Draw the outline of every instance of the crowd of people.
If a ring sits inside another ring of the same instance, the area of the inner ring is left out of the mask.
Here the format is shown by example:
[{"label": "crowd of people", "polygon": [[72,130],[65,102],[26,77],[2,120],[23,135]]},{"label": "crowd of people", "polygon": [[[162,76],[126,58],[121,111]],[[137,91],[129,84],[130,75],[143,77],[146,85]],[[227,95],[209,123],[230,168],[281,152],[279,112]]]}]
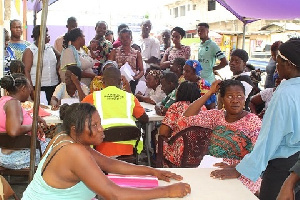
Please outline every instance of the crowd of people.
[{"label": "crowd of people", "polygon": [[[150,34],[152,25],[150,20],[142,21],[140,38],[133,38],[132,32],[126,24],[121,24],[118,28],[118,38],[115,40],[105,21],[98,21],[95,26],[95,36],[87,45],[83,30],[78,28],[76,17],[70,17],[67,21],[67,33],[57,38],[53,47],[49,44],[50,38],[46,29],[41,88],[45,95],[48,104],[54,110],[60,109],[63,120],[64,133],[60,133],[51,140],[45,140],[42,129],[39,129],[39,137],[44,146],[49,144],[42,158],[37,157],[38,168],[33,180],[25,191],[23,199],[38,199],[40,195],[47,199],[74,199],[84,197],[89,200],[98,195],[108,199],[121,197],[132,199],[146,199],[162,197],[182,197],[191,192],[190,185],[182,183],[149,190],[125,189],[115,185],[105,177],[103,171],[122,174],[153,175],[167,181],[171,178],[182,180],[178,175],[148,167],[132,165],[108,158],[114,156],[131,155],[135,146],[141,153],[144,143],[135,141],[103,142],[103,129],[120,126],[136,126],[136,122],[147,123],[149,118],[140,101],[155,105],[155,113],[165,117],[158,128],[157,134],[170,138],[188,127],[197,126],[211,129],[212,133],[209,139],[208,154],[215,157],[223,158],[223,162],[215,165],[221,169],[212,172],[211,177],[220,179],[237,178],[262,200],[285,199],[300,198],[300,194],[294,188],[300,180],[298,157],[300,149],[300,121],[299,95],[296,91],[300,83],[300,39],[291,39],[285,42],[277,41],[271,46],[272,56],[267,67],[266,89],[261,91],[257,85],[260,79],[259,74],[252,66],[247,64],[249,57],[247,51],[235,48],[231,53],[229,62],[217,44],[209,38],[209,24],[200,22],[197,26],[200,43],[197,60],[191,60],[191,47],[181,44],[186,32],[180,27],[175,27],[171,30],[164,30],[161,35],[162,43]],[[13,136],[31,133],[32,118],[22,107],[22,102],[34,100],[35,86],[40,26],[35,26],[31,36],[35,41],[31,44],[22,40],[22,23],[18,20],[12,20],[10,26],[11,37],[5,30],[5,62],[8,72],[1,80],[0,84],[5,90],[5,95],[0,98],[0,113],[4,120],[0,124],[0,131]],[[16,169],[29,167],[28,151],[15,151],[0,149],[0,167]],[[183,154],[183,140],[180,136],[172,145],[163,143],[163,158],[175,166],[179,164]],[[228,64],[234,76],[227,80],[216,80],[215,73]],[[39,128],[46,125],[44,121],[39,119]],[[97,184],[100,179],[104,184]]]}]

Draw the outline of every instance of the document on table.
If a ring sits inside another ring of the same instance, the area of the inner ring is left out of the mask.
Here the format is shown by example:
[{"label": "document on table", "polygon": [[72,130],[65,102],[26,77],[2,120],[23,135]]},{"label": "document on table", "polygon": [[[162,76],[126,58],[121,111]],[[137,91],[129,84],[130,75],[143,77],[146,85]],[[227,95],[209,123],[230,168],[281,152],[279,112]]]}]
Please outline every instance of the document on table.
[{"label": "document on table", "polygon": [[221,158],[217,158],[209,155],[205,155],[202,160],[199,166],[197,167],[200,168],[218,168],[214,166],[212,166],[216,163],[224,162],[223,161],[223,159]]},{"label": "document on table", "polygon": [[79,99],[77,98],[63,98],[65,99],[61,99],[61,105],[65,104],[65,103],[69,105],[73,104],[74,103],[80,103]]},{"label": "document on table", "polygon": [[130,65],[129,65],[127,61],[120,69],[121,75],[125,76],[126,80],[129,82],[133,80],[133,77],[135,74],[132,69]]}]

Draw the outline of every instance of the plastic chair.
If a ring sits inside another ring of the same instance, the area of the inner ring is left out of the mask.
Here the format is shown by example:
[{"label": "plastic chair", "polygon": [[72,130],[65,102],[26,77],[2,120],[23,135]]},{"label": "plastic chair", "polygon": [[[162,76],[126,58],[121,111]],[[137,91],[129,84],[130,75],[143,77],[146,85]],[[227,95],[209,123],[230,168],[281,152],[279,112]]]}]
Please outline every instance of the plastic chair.
[{"label": "plastic chair", "polygon": [[133,155],[131,156],[120,156],[116,158],[124,161],[131,162],[138,164],[138,159],[137,146],[141,136],[141,132],[137,127],[133,126],[121,126],[119,127],[111,127],[104,130],[104,133],[105,137],[103,141],[106,142],[114,142],[123,141],[136,140],[136,143],[134,147],[133,148]]},{"label": "plastic chair", "polygon": [[[156,161],[156,167],[163,168],[161,167],[180,168],[193,168],[198,167],[205,154],[206,156],[208,149],[209,141],[212,130],[205,128],[196,126],[192,126],[181,131],[175,135],[170,138],[166,138],[165,136],[158,135],[158,149]],[[171,145],[180,137],[183,137],[184,147],[182,158],[179,166],[175,165],[169,161],[164,158],[163,151],[163,143],[164,141]]]},{"label": "plastic chair", "polygon": [[[30,150],[31,146],[31,136],[27,135],[22,135],[14,137],[12,137],[5,133],[0,133],[0,148],[7,149],[15,150],[28,149]],[[0,175],[4,176],[8,176],[9,183],[10,181],[10,177],[11,175],[16,176],[28,176],[30,171],[30,169],[29,168],[21,169],[10,169],[2,167],[0,167]],[[37,139],[36,144],[36,149],[39,150],[40,154],[40,157],[42,157],[42,153],[40,143]]]}]

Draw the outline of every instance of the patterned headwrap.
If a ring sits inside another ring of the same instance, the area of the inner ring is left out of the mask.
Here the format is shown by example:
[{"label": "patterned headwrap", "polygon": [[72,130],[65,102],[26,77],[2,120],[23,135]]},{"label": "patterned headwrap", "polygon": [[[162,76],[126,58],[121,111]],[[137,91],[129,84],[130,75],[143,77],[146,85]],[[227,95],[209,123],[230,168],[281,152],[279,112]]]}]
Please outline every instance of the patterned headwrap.
[{"label": "patterned headwrap", "polygon": [[159,70],[150,70],[148,74],[148,75],[152,75],[155,79],[160,79],[162,75],[161,71]]},{"label": "patterned headwrap", "polygon": [[200,76],[200,72],[202,69],[202,67],[199,61],[195,60],[187,60],[185,63],[185,64],[191,66],[194,70],[195,68],[196,74],[196,75]]}]

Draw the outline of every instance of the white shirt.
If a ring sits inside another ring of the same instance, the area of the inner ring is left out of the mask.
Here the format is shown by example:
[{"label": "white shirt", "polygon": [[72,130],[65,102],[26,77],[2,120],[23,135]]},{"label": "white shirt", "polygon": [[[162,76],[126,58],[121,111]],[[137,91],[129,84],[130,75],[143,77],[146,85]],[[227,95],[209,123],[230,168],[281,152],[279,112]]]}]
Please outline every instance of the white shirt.
[{"label": "white shirt", "polygon": [[145,92],[145,95],[143,96],[150,97],[151,101],[152,100],[157,104],[161,102],[166,96],[166,95],[162,89],[161,88],[162,86],[160,85],[158,86],[157,86],[156,90],[150,89],[152,88],[147,88]]},{"label": "white shirt", "polygon": [[[77,89],[74,95],[72,97],[70,96],[69,95],[66,89],[66,84],[63,82],[61,82],[56,88],[53,94],[53,96],[54,96],[59,100],[66,99],[75,98],[79,99],[79,95]],[[89,94],[89,90],[87,86],[85,84],[81,83],[81,87],[85,95],[88,95]]]},{"label": "white shirt", "polygon": [[[144,38],[140,37],[136,42],[136,44],[140,46],[141,50],[141,53],[143,60],[147,60],[151,57],[153,56],[159,59],[160,57],[160,44],[158,40],[156,38],[149,36],[148,38]],[[151,66],[147,66],[146,68],[150,67]]]},{"label": "white shirt", "polygon": [[[48,42],[45,46],[43,61],[43,67],[41,81],[41,86],[54,86],[58,84],[59,83],[57,73],[56,67],[57,63],[56,56],[50,44]],[[33,55],[33,62],[30,73],[33,86],[35,86],[36,76],[36,70],[38,59],[38,48],[35,44],[32,44],[26,48],[30,49]]]},{"label": "white shirt", "polygon": [[270,102],[274,92],[274,88],[267,88],[264,90],[260,91],[260,94],[262,99],[265,103],[265,109],[267,109],[269,104],[269,102]]}]

